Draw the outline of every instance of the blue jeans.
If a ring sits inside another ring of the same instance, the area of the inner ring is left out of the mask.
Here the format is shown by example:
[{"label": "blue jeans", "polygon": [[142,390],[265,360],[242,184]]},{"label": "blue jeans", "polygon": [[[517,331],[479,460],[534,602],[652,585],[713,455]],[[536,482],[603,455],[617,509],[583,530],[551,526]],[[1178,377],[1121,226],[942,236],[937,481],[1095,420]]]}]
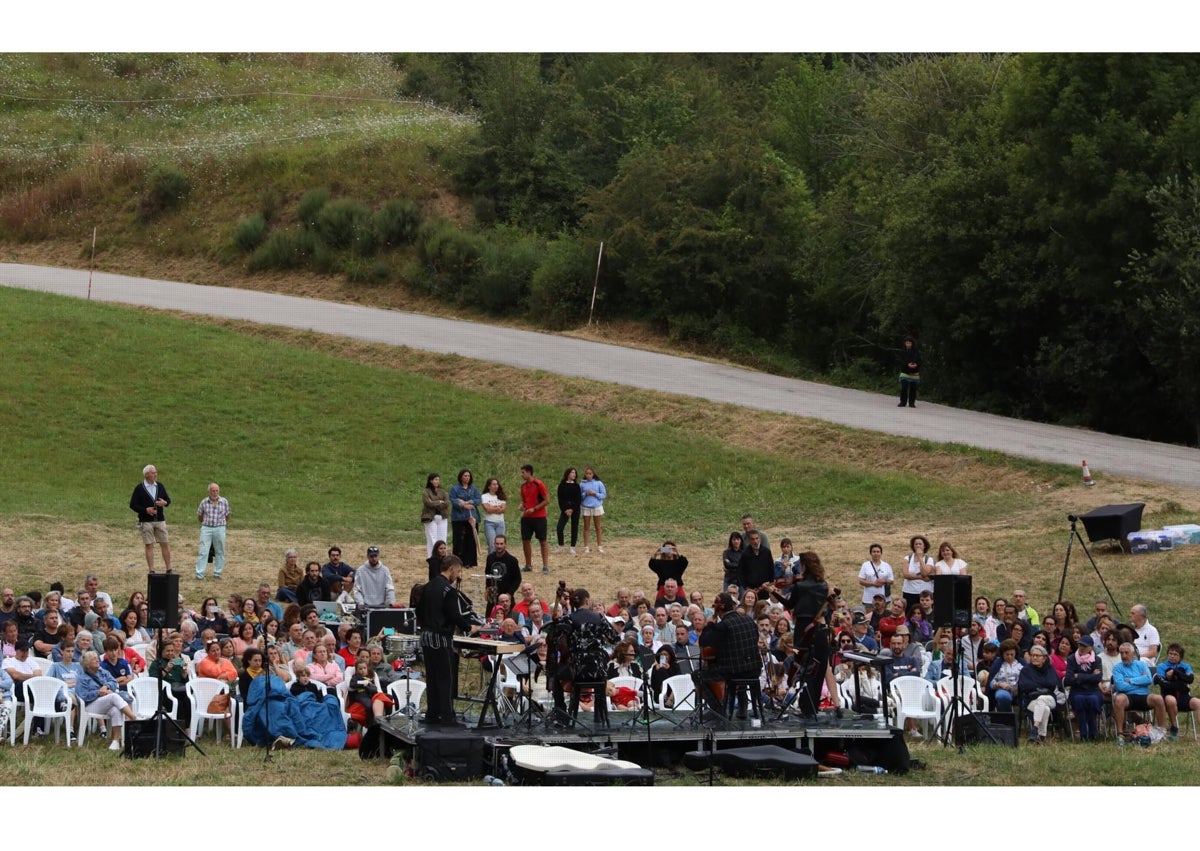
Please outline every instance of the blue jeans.
[{"label": "blue jeans", "polygon": [[226,526],[206,526],[202,525],[200,529],[200,538],[196,568],[196,577],[203,579],[206,573],[206,565],[210,547],[214,552],[214,577],[220,577],[223,571],[225,563]]},{"label": "blue jeans", "polygon": [[502,520],[498,522],[485,521],[483,525],[487,544],[487,550],[489,554],[495,551],[495,547],[494,543],[497,535],[506,535],[506,523]]},{"label": "blue jeans", "polygon": [[994,693],[996,707],[996,711],[1011,712],[1014,699],[1012,693],[1005,689],[997,689]]}]

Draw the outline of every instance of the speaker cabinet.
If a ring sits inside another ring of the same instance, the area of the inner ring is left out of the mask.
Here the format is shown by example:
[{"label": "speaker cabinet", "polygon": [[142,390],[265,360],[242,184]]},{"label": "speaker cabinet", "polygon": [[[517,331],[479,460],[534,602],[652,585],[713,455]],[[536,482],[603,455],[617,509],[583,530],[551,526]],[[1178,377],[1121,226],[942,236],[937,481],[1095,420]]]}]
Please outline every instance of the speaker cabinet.
[{"label": "speaker cabinet", "polygon": [[148,605],[148,624],[150,628],[176,630],[180,628],[179,609],[179,575],[172,573],[156,573],[148,575],[147,601]]},{"label": "speaker cabinet", "polygon": [[[154,756],[156,740],[157,720],[126,721],[124,756],[131,759]],[[183,755],[186,741],[182,733],[169,721],[163,720],[161,738],[159,742],[160,756],[171,755]]]},{"label": "speaker cabinet", "polygon": [[939,575],[933,577],[934,587],[934,605],[931,625],[935,628],[947,627],[964,628],[969,626],[973,608],[972,583],[971,576]]}]

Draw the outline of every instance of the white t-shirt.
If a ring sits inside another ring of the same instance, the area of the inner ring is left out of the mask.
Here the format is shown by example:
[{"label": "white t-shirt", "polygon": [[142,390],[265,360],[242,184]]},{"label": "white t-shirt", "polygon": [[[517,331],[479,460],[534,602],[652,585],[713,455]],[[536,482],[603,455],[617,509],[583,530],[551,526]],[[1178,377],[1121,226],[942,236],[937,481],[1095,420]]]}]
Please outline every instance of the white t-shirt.
[{"label": "white t-shirt", "polygon": [[966,575],[967,571],[967,563],[961,559],[955,558],[952,563],[948,564],[945,560],[938,561],[935,565],[934,571],[935,575]]},{"label": "white t-shirt", "polygon": [[[883,561],[877,567],[868,559],[863,563],[857,578],[867,580],[882,579],[889,583],[894,582],[895,578],[893,569],[888,563]],[[874,597],[878,594],[885,594],[882,586],[862,586],[862,601],[865,606],[872,606]]]},{"label": "white t-shirt", "polygon": [[[483,506],[502,507],[506,507],[506,502],[502,500],[496,495],[489,492],[482,495],[481,502]],[[484,522],[489,523],[498,524],[503,523],[505,519],[503,514],[489,513],[485,507],[484,516]]]},{"label": "white t-shirt", "polygon": [[[933,591],[933,582],[921,577],[921,564],[913,552],[905,557],[904,565],[904,579],[901,591],[905,594],[918,594],[925,590]],[[925,556],[925,564],[930,566],[934,564],[931,556]]]},{"label": "white t-shirt", "polygon": [[1145,655],[1152,646],[1157,646],[1161,649],[1161,643],[1159,634],[1156,628],[1147,621],[1137,632],[1134,643],[1140,657],[1151,665],[1155,664],[1156,659]]}]

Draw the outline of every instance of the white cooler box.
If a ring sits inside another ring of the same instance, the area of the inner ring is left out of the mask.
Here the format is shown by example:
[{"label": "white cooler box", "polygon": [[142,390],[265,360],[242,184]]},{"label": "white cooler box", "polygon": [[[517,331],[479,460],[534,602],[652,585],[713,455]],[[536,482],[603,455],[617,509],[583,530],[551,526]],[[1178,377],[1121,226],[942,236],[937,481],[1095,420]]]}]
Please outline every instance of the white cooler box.
[{"label": "white cooler box", "polygon": [[1171,535],[1177,546],[1183,544],[1200,544],[1200,525],[1196,524],[1180,524],[1178,525],[1163,526],[1163,531]]}]

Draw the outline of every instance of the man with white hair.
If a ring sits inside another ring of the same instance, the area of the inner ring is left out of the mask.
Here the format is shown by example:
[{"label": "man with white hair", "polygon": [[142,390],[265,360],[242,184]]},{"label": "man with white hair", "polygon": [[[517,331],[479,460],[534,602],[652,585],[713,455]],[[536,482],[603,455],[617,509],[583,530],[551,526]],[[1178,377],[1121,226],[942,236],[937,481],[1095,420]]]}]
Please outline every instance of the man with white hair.
[{"label": "man with white hair", "polygon": [[211,548],[214,556],[213,579],[220,579],[225,565],[226,525],[231,513],[230,506],[226,498],[220,495],[220,486],[214,482],[208,485],[208,496],[198,505],[197,514],[200,524],[200,536],[195,575],[198,580],[205,579],[207,558]]},{"label": "man with white hair", "polygon": [[1149,666],[1154,666],[1161,646],[1161,641],[1158,630],[1148,621],[1146,606],[1137,603],[1130,609],[1130,620],[1136,634],[1134,642],[1139,658],[1143,659]]},{"label": "man with white hair", "polygon": [[153,464],[147,464],[143,470],[143,481],[134,488],[129,504],[130,509],[136,513],[138,518],[137,527],[141,535],[149,572],[154,573],[154,546],[157,542],[161,549],[166,573],[172,573],[171,558],[165,516],[165,508],[171,503],[165,486],[157,481],[158,472]]}]

